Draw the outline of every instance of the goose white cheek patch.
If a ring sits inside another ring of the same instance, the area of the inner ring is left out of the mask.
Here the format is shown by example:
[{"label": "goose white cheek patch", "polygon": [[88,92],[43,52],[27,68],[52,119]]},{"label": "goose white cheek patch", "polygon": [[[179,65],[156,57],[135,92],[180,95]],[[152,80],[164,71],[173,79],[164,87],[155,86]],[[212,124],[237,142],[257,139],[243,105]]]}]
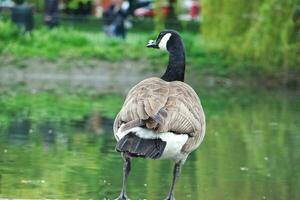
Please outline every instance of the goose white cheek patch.
[{"label": "goose white cheek patch", "polygon": [[166,33],[160,41],[159,45],[158,45],[160,49],[165,50],[167,50],[167,43],[171,36],[171,33],[167,33],[167,35]]}]

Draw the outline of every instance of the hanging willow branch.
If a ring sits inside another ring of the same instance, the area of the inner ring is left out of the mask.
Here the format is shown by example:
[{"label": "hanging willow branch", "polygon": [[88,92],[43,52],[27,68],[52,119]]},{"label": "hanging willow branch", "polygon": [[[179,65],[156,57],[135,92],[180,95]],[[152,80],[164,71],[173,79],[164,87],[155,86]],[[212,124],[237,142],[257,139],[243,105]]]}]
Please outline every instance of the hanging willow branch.
[{"label": "hanging willow branch", "polygon": [[263,1],[259,0],[202,0],[203,12],[203,17],[202,32],[206,40],[225,50],[228,58],[233,59],[240,62],[241,66],[246,63],[254,66],[267,71],[272,68],[284,69],[291,68],[295,68],[300,65],[299,55],[300,51],[299,32],[299,17],[295,18],[297,12],[299,12],[299,5],[297,5],[297,0],[267,0]]}]

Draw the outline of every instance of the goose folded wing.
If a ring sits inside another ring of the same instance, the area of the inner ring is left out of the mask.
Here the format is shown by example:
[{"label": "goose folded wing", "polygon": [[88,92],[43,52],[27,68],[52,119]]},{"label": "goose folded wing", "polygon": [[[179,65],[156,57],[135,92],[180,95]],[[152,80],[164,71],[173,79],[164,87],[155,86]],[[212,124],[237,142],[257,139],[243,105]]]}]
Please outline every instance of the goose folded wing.
[{"label": "goose folded wing", "polygon": [[122,122],[135,124],[136,120],[143,120],[147,128],[155,129],[161,124],[165,124],[165,118],[168,116],[164,108],[166,104],[168,97],[169,90],[166,84],[162,84],[162,81],[155,78],[151,78],[141,82],[133,88],[131,90],[128,94],[123,106],[121,110],[116,119],[115,127],[119,127]]},{"label": "goose folded wing", "polygon": [[194,96],[194,101],[186,95],[179,95],[175,97],[169,97],[168,103],[166,107],[168,113],[168,117],[165,122],[167,122],[165,126],[159,128],[165,128],[159,131],[164,132],[169,131],[180,134],[186,134],[189,136],[187,141],[182,148],[182,152],[190,152],[197,148],[201,141],[201,138],[203,138],[205,129],[205,119],[204,114],[197,96]]},{"label": "goose folded wing", "polygon": [[169,131],[180,134],[187,134],[191,137],[194,137],[196,132],[201,129],[201,125],[199,121],[197,121],[197,114],[194,107],[197,107],[197,105],[194,106],[190,104],[183,98],[179,96],[176,97],[169,97],[166,105],[165,108],[168,114],[164,125],[159,127],[158,131],[161,132],[169,132]]}]

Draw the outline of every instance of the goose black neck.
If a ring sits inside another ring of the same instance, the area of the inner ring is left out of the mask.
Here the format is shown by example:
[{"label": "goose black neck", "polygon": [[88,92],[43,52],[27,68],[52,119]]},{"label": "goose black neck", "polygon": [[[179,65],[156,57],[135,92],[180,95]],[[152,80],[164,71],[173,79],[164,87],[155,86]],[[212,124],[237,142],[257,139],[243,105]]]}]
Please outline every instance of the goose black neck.
[{"label": "goose black neck", "polygon": [[184,81],[185,69],[185,52],[184,47],[181,41],[179,41],[178,44],[169,50],[169,62],[166,70],[164,74],[161,78],[164,80],[169,82],[174,81]]}]

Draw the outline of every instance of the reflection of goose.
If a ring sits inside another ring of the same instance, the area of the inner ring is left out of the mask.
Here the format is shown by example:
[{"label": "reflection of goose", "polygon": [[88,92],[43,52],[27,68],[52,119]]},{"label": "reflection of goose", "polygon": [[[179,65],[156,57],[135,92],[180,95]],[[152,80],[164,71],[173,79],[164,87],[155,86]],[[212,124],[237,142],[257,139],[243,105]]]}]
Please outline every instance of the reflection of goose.
[{"label": "reflection of goose", "polygon": [[56,143],[56,139],[57,135],[56,133],[57,125],[49,121],[45,121],[39,125],[39,131],[42,136],[42,140],[44,144],[44,145],[48,146]]},{"label": "reflection of goose", "polygon": [[17,120],[10,123],[8,131],[9,135],[9,142],[15,144],[23,144],[27,143],[30,137],[31,127],[31,121],[28,119],[24,119],[22,120]]},{"label": "reflection of goose", "polygon": [[132,157],[139,157],[155,159],[171,159],[175,161],[173,182],[167,200],[174,200],[174,190],[176,179],[180,173],[181,166],[185,161],[188,155],[199,146],[203,139],[205,132],[205,117],[198,97],[194,90],[184,82],[185,64],[185,53],[183,44],[181,38],[177,32],[170,30],[160,32],[156,40],[150,40],[147,47],[152,48],[158,48],[169,52],[169,62],[165,74],[160,78],[149,78],[142,81],[132,88],[129,93],[120,112],[117,116],[114,123],[114,133],[118,142],[116,147],[117,151],[121,152],[124,159],[124,170],[123,185],[121,193],[117,199],[122,200],[128,199],[126,192],[127,179],[130,169],[130,161]]}]

